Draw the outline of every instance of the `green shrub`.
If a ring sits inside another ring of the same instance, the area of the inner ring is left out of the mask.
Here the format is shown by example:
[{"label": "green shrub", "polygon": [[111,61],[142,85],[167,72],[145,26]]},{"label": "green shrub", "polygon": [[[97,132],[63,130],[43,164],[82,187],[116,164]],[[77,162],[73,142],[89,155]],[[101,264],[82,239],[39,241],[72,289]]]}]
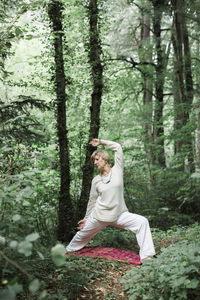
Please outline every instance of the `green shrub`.
[{"label": "green shrub", "polygon": [[110,226],[109,226],[105,228],[101,231],[101,232],[97,234],[93,240],[92,241],[91,240],[89,245],[94,246],[92,245],[111,247],[123,249],[128,250],[126,249],[132,250],[136,248],[137,247],[137,243],[135,234],[129,231]]},{"label": "green shrub", "polygon": [[131,170],[130,166],[125,169],[124,183],[125,187],[125,200],[130,211],[136,213],[146,216],[149,220],[152,227],[158,227],[165,230],[174,225],[182,224],[183,225],[189,225],[198,220],[200,215],[199,204],[199,181],[198,172],[191,175],[185,172],[177,170],[173,167],[164,169],[160,169],[155,167],[154,172],[153,181],[150,185],[148,176],[144,171],[142,172],[141,166],[135,167]]},{"label": "green shrub", "polygon": [[[8,237],[0,236],[0,296],[0,300],[15,300],[17,296],[22,294],[26,289],[30,295],[38,292],[40,288],[40,284],[39,280],[32,275],[29,271],[29,261],[33,255],[37,255],[41,259],[43,259],[43,255],[37,249],[37,241],[39,238],[39,234],[36,231],[22,238],[15,235],[15,239],[14,239]],[[13,222],[17,222],[21,219],[21,215],[13,215]]]},{"label": "green shrub", "polygon": [[[43,278],[39,278],[46,282],[47,288],[50,282],[54,282],[53,290],[56,290],[56,299],[65,299],[71,300],[78,299],[78,296],[80,293],[88,283],[93,281],[96,277],[105,278],[105,272],[110,268],[118,268],[118,262],[111,262],[103,260],[97,258],[85,257],[78,257],[74,255],[65,256],[65,248],[62,244],[58,244],[51,249],[52,259],[55,265],[56,265],[46,279],[46,273]],[[54,299],[52,294],[49,293],[45,299]],[[60,298],[58,296],[58,290],[60,294]],[[50,265],[53,264],[49,261]],[[51,288],[52,291],[52,285]]]},{"label": "green shrub", "polygon": [[189,226],[183,226],[179,225],[179,226],[176,225],[165,231],[161,230],[158,228],[151,228],[152,234],[155,239],[166,239],[164,238],[179,240],[187,240],[191,241],[198,240],[199,236],[200,228],[200,224],[197,222]]},{"label": "green shrub", "polygon": [[199,241],[193,241],[183,240],[172,245],[167,248],[163,248],[158,258],[147,261],[139,268],[134,268],[125,275],[122,280],[124,284],[128,295],[128,299],[133,300],[149,300],[156,299],[163,300],[196,299],[200,299],[200,245]]}]

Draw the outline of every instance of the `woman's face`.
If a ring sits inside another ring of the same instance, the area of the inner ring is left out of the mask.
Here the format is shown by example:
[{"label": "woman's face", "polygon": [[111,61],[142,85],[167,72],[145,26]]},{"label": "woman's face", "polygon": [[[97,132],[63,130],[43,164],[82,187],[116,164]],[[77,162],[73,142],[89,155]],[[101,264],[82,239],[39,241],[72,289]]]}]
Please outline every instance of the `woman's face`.
[{"label": "woman's face", "polygon": [[99,171],[103,171],[105,167],[107,164],[107,162],[101,157],[97,155],[95,156],[93,161],[95,166]]}]

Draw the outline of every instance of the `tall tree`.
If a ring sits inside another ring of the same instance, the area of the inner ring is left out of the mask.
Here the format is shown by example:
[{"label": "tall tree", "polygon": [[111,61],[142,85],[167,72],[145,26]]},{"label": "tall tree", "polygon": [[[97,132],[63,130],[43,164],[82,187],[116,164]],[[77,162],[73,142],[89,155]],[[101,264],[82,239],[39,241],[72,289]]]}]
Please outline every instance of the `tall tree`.
[{"label": "tall tree", "polygon": [[157,0],[152,0],[153,8],[153,31],[155,43],[156,60],[155,69],[156,74],[155,83],[155,98],[154,121],[154,141],[156,146],[154,155],[155,163],[163,167],[166,165],[165,160],[164,136],[163,112],[164,104],[164,92],[165,72],[167,65],[168,55],[170,47],[167,49],[167,53],[164,52],[166,48],[162,43],[162,39],[161,35],[162,29],[161,25],[162,23],[162,16],[166,7],[167,1]]},{"label": "tall tree", "polygon": [[150,28],[151,20],[148,8],[146,8],[147,1],[145,0],[143,9],[141,11],[141,43],[139,51],[140,55],[140,60],[141,64],[144,64],[142,71],[143,93],[143,108],[145,113],[144,126],[144,144],[145,150],[147,154],[147,161],[149,168],[151,182],[153,179],[152,173],[153,151],[153,147],[152,149],[153,141],[153,130],[152,113],[153,109],[152,102],[153,88],[152,75],[151,77],[152,69],[151,65],[152,59],[152,50],[148,47],[150,44]]},{"label": "tall tree", "polygon": [[[198,96],[195,100],[195,105],[196,121],[197,127],[195,133],[195,163],[195,169],[198,171],[200,171],[200,101]],[[199,30],[200,26],[200,8],[199,1],[195,8],[195,11],[191,13],[193,13],[197,16],[196,21],[197,19],[197,27]],[[200,45],[199,40],[198,38],[196,42],[195,42],[197,46],[196,47],[196,57],[199,58],[200,54]],[[199,79],[198,72],[196,72],[195,80],[197,83],[198,88],[196,89],[198,90],[200,86],[199,83]],[[197,29],[197,33],[198,35],[198,31]]]},{"label": "tall tree", "polygon": [[189,126],[189,120],[191,108],[193,97],[193,85],[191,68],[190,49],[187,28],[185,17],[185,4],[184,0],[174,0],[172,1],[174,13],[174,26],[173,30],[172,39],[174,51],[174,74],[176,82],[174,101],[175,116],[174,117],[175,130],[177,137],[175,141],[175,152],[180,163],[180,168],[184,170],[185,162],[185,156],[187,157],[191,171],[194,170],[193,155],[193,144],[190,126]]},{"label": "tall tree", "polygon": [[[88,8],[89,20],[89,60],[91,67],[91,72],[92,84],[93,88],[91,96],[92,100],[90,108],[90,120],[89,141],[93,138],[98,137],[100,124],[100,110],[102,97],[103,83],[103,68],[101,60],[101,52],[102,54],[100,35],[98,0],[90,0]],[[89,196],[92,177],[93,177],[93,166],[90,159],[91,155],[94,150],[95,149],[88,144],[86,148],[86,155],[85,162],[83,168],[82,187],[80,199],[78,204],[78,208],[77,215],[78,219],[82,218],[86,208]]]},{"label": "tall tree", "polygon": [[73,219],[72,212],[72,206],[70,196],[70,173],[69,154],[67,133],[66,114],[66,102],[67,98],[66,91],[66,79],[64,70],[63,47],[63,37],[62,14],[62,4],[60,1],[52,0],[48,7],[48,11],[49,17],[52,23],[53,35],[54,48],[55,62],[55,87],[57,99],[57,129],[59,148],[60,170],[60,191],[59,196],[58,219],[57,238],[61,241],[68,241],[71,237],[71,231]]}]

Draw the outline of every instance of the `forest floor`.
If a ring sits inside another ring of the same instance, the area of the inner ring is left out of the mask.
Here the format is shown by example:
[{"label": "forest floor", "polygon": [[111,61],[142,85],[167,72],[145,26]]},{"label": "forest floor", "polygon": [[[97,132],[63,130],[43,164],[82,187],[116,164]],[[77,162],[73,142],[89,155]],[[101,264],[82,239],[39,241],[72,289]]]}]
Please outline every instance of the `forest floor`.
[{"label": "forest floor", "polygon": [[84,289],[77,298],[77,300],[81,299],[98,300],[113,299],[118,300],[122,300],[127,299],[127,297],[125,293],[123,284],[119,282],[121,281],[121,279],[125,274],[125,273],[133,267],[138,267],[137,265],[133,265],[122,263],[121,264],[117,270],[111,269],[106,271],[104,276],[102,277],[97,277],[94,282],[91,283],[86,287]]},{"label": "forest floor", "polygon": [[[110,261],[98,258],[79,258],[75,257],[75,264],[80,267],[77,271],[69,276],[63,272],[63,269],[58,272],[54,269],[47,269],[53,267],[51,262],[44,271],[45,265],[41,266],[40,270],[43,274],[40,273],[40,277],[42,274],[43,279],[46,283],[46,290],[48,291],[49,299],[57,295],[59,290],[63,292],[63,300],[84,300],[121,300],[128,299],[124,289],[124,285],[120,282],[123,276],[132,268],[140,268],[141,266],[129,264],[125,262]],[[85,277],[88,270],[86,270],[88,265],[88,268],[92,274],[91,278],[83,283],[83,281],[76,279],[78,275],[84,273],[83,261],[85,259]],[[69,280],[73,282],[70,289]],[[65,294],[67,290],[70,291],[70,295]],[[62,273],[65,276],[61,276]],[[49,278],[49,273],[51,275]]]},{"label": "forest floor", "polygon": [[[141,266],[124,263],[119,263],[117,270],[112,268],[107,270],[106,271],[103,276],[100,276],[96,278],[95,279],[92,283],[89,283],[87,287],[84,287],[84,290],[73,300],[79,300],[83,299],[90,300],[123,300],[128,299],[128,297],[125,291],[124,286],[121,282],[120,282],[122,278],[126,273],[128,271],[132,268],[140,268]],[[167,247],[171,244],[177,240],[178,239],[170,239],[167,238],[160,240],[158,246],[157,244],[156,250],[157,254],[159,253],[161,248],[163,247]]]},{"label": "forest floor", "polygon": [[[49,296],[44,299],[82,300],[125,300],[129,298],[121,281],[122,277],[130,270],[133,268],[142,268],[143,266],[129,264],[125,262],[111,261],[98,258],[71,256],[67,258],[66,265],[59,268],[54,265],[50,258],[46,261],[40,261],[31,266],[35,268],[35,276],[44,282],[44,286]],[[163,238],[158,240],[154,239],[156,247],[156,252],[159,256],[160,248],[167,247],[178,240],[171,237],[169,238]],[[138,253],[138,247],[136,243],[131,251]]]}]

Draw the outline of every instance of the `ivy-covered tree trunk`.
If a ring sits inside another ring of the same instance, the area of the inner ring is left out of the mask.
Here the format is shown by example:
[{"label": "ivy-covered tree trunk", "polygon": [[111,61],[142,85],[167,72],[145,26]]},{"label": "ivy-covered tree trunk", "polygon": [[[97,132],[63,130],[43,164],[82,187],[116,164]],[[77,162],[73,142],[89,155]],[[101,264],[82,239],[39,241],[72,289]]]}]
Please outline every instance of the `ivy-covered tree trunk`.
[{"label": "ivy-covered tree trunk", "polygon": [[[195,171],[200,172],[200,100],[198,96],[195,100],[195,106],[194,104],[195,110],[195,119],[196,123],[195,138]],[[196,57],[199,57],[200,55],[200,46],[198,41],[197,40],[196,51]],[[200,28],[200,12],[198,15],[199,25]],[[195,79],[196,82],[200,81],[199,80],[198,74]],[[199,188],[200,190],[200,187]]]},{"label": "ivy-covered tree trunk", "polygon": [[[99,133],[100,121],[100,111],[102,95],[103,83],[103,69],[101,61],[101,45],[99,28],[98,19],[99,21],[98,0],[90,0],[88,8],[90,25],[89,30],[89,60],[91,67],[91,74],[93,86],[92,96],[91,94],[92,102],[90,108],[90,122],[89,141],[93,138],[97,138]],[[78,205],[77,218],[81,219],[84,215],[89,197],[91,182],[93,175],[93,166],[91,163],[91,155],[94,150],[95,149],[88,144],[86,148],[86,155],[85,162],[83,167],[82,188],[80,199]]]},{"label": "ivy-covered tree trunk", "polygon": [[161,25],[162,17],[164,6],[163,0],[152,0],[154,13],[153,16],[153,30],[155,42],[155,48],[157,57],[157,61],[155,69],[156,70],[155,89],[155,98],[154,121],[154,133],[155,151],[154,155],[155,159],[155,163],[163,167],[167,166],[165,160],[164,137],[164,128],[163,119],[164,97],[164,85],[165,77],[164,73],[166,68],[167,60],[167,56],[163,46],[161,42]]},{"label": "ivy-covered tree trunk", "polygon": [[[147,11],[142,11],[141,24],[141,46],[139,50],[140,62],[148,63],[142,68],[143,94],[143,105],[144,115],[145,115],[143,128],[144,134],[143,138],[145,151],[146,151],[148,168],[149,168],[150,177],[151,185],[153,181],[152,166],[154,157],[153,152],[153,129],[152,114],[153,110],[152,101],[152,91],[153,87],[152,76],[152,66],[150,65],[152,61],[152,53],[151,49],[145,50],[143,49],[148,48],[150,37],[150,17]],[[147,45],[145,48],[145,43]]]},{"label": "ivy-covered tree trunk", "polygon": [[62,5],[60,1],[53,0],[49,5],[48,11],[50,20],[51,20],[53,29],[54,44],[55,62],[55,85],[57,100],[57,129],[59,148],[60,170],[60,192],[59,197],[58,218],[57,239],[63,242],[70,240],[71,236],[72,221],[73,221],[72,209],[70,195],[70,174],[69,155],[67,134],[66,115],[66,93],[65,89],[66,81],[64,70],[63,47],[63,39],[62,16]]},{"label": "ivy-covered tree trunk", "polygon": [[[174,27],[172,37],[173,46],[174,50],[174,68],[176,84],[176,91],[174,99],[174,108],[175,114],[174,118],[175,140],[175,153],[180,165],[180,169],[184,170],[185,164],[185,157],[187,157],[191,172],[194,168],[193,157],[193,148],[191,130],[189,123],[189,120],[193,95],[193,89],[191,68],[190,53],[187,29],[185,21],[184,6],[185,5],[184,0],[176,0],[172,1],[173,5],[174,15]],[[189,58],[185,56],[189,54]]]},{"label": "ivy-covered tree trunk", "polygon": [[196,159],[195,170],[199,172],[200,170],[200,103],[199,101],[196,105],[196,121],[197,127],[195,133],[195,147]]}]

